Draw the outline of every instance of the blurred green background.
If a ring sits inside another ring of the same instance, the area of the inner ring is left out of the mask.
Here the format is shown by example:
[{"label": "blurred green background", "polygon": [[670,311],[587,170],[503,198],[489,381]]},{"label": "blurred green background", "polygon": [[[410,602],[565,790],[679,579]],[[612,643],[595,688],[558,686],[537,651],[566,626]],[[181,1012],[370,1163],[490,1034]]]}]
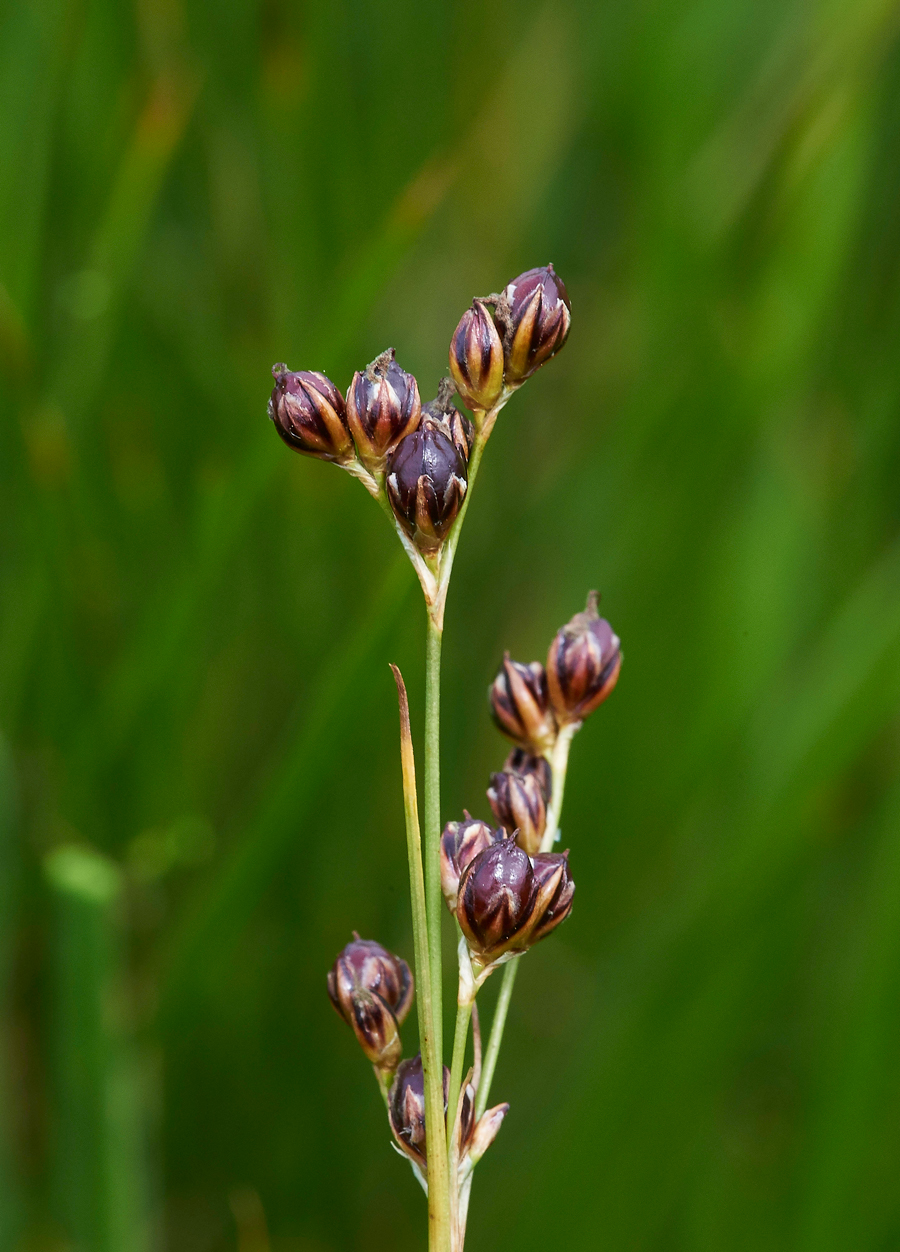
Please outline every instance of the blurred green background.
[{"label": "blurred green background", "polygon": [[571,922],[523,963],[494,1091],[512,1110],[475,1183],[468,1246],[483,1249],[871,1252],[900,1248],[900,382],[900,6],[880,0],[388,0],[227,0],[5,0],[0,30],[0,1248],[23,1252],[369,1252],[424,1247],[424,1202],[407,1166],[393,1155],[371,1072],[325,998],[324,974],[353,927],[412,957],[394,700],[388,661],[403,666],[421,727],[424,624],[416,581],[380,511],[350,477],[285,449],[264,416],[273,361],[326,371],[340,386],[388,343],[433,395],[456,320],[471,299],[550,259],[567,282],[575,316],[568,346],[502,413],[475,492],[448,607],[444,684],[444,817],[487,813],[483,789],[506,752],[486,715],[485,689],[504,648],[530,661],[596,585],[627,654],[619,689],[575,741],[563,828],[579,890]]}]

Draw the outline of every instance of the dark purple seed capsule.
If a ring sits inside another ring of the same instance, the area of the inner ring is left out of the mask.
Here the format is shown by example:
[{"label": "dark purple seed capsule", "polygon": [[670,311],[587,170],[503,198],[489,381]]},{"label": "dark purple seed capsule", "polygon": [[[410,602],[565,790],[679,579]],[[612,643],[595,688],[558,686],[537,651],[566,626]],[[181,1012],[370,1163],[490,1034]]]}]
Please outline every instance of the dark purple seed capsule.
[{"label": "dark purple seed capsule", "polygon": [[549,804],[552,794],[552,773],[550,765],[546,758],[541,756],[536,756],[521,748],[515,748],[509,754],[504,764],[504,770],[524,775],[533,774],[537,779],[542,791],[545,802]]},{"label": "dark purple seed capsule", "polygon": [[451,341],[449,360],[451,373],[460,395],[468,408],[483,411],[491,409],[500,397],[503,387],[504,358],[503,345],[493,318],[484,302],[475,299],[471,308],[462,316]]},{"label": "dark purple seed capsule", "polygon": [[276,364],[272,371],[275,383],[268,405],[268,413],[282,439],[295,450],[320,458],[339,462],[352,459],[353,445],[347,424],[344,400],[340,392],[324,374],[312,371],[291,372],[282,364]]},{"label": "dark purple seed capsule", "polygon": [[[389,1118],[393,1133],[399,1147],[424,1174],[427,1164],[424,1077],[421,1054],[417,1054],[414,1058],[405,1060],[398,1065],[395,1078],[390,1090],[388,1106]],[[450,1075],[448,1068],[443,1066],[443,1081],[445,1118]]]},{"label": "dark purple seed capsule", "polygon": [[609,696],[617,682],[621,666],[620,642],[607,620],[599,617],[597,610],[597,592],[591,592],[584,612],[575,615],[570,622],[558,631],[549,650],[547,668],[550,701],[559,723],[580,722]]},{"label": "dark purple seed capsule", "polygon": [[534,891],[534,874],[529,856],[512,840],[506,840],[480,853],[464,870],[460,880],[457,910],[457,917],[472,953],[485,965],[508,949],[509,942],[527,919]]},{"label": "dark purple seed capsule", "polygon": [[530,857],[539,852],[546,825],[547,813],[545,797],[538,777],[534,774],[519,774],[513,771],[502,771],[491,775],[491,781],[487,796],[497,821],[510,833],[517,832],[517,841]]},{"label": "dark purple seed capsule", "polygon": [[396,518],[421,552],[431,554],[438,550],[457,515],[467,489],[466,466],[451,438],[436,420],[425,417],[417,430],[403,438],[388,460],[386,482],[388,497]]},{"label": "dark purple seed capsule", "polygon": [[541,756],[552,748],[556,735],[556,725],[549,704],[547,677],[543,666],[538,662],[527,664],[512,661],[507,653],[489,691],[489,697],[494,720],[501,732],[518,744]]},{"label": "dark purple seed capsule", "polygon": [[357,935],[341,952],[327,978],[329,997],[336,1010],[353,1029],[368,1059],[381,1069],[394,1070],[402,1054],[398,1027],[408,1013],[414,994],[413,978],[407,963],[374,941],[361,940]]},{"label": "dark purple seed capsule", "polygon": [[476,855],[506,837],[505,831],[493,829],[488,823],[473,818],[466,812],[464,822],[448,822],[442,831],[440,853],[442,890],[451,913],[456,911],[460,874]]},{"label": "dark purple seed capsule", "polygon": [[496,306],[495,319],[503,337],[506,383],[515,386],[524,381],[562,348],[568,335],[571,321],[571,306],[565,286],[550,265],[522,273],[506,287]]},{"label": "dark purple seed capsule", "polygon": [[413,375],[406,373],[396,362],[393,348],[387,350],[367,366],[365,371],[355,373],[347,397],[347,420],[361,461],[371,469],[382,470],[387,455],[404,437],[416,429],[419,423],[421,407],[417,382]]}]

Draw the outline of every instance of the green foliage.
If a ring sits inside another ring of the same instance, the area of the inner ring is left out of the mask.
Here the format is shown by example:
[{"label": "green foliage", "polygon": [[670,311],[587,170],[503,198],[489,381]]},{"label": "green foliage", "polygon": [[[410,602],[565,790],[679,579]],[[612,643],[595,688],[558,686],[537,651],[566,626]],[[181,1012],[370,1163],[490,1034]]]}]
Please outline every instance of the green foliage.
[{"label": "green foliage", "polygon": [[324,370],[339,384],[390,343],[429,397],[445,369],[448,337],[471,297],[552,259],[573,299],[570,342],[503,411],[478,478],[450,596],[444,652],[444,817],[488,813],[482,791],[505,750],[487,721],[484,692],[504,647],[530,661],[596,585],[624,647],[622,681],[573,746],[563,828],[578,888],[572,920],[523,962],[493,1093],[513,1108],[475,1183],[468,1243],[478,1249],[878,1252],[898,1245],[900,897],[900,371],[900,76],[895,5],[882,0],[699,0],[308,4],[52,2],[4,5],[0,17],[0,737],[0,973],[0,1238],[4,1252],[329,1252],[422,1247],[425,1219],[419,1188],[391,1151],[372,1075],[326,1001],[324,973],[354,928],[412,956],[392,660],[403,668],[421,729],[424,618],[413,573],[367,493],[332,467],[289,454],[264,418],[272,362]]}]

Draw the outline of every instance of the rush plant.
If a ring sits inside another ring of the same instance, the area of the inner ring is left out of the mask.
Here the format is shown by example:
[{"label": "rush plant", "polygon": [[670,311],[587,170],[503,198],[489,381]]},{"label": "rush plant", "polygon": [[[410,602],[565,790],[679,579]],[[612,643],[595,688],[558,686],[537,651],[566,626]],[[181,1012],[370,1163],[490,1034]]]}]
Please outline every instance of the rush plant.
[{"label": "rush plant", "polygon": [[[603,702],[616,684],[621,664],[619,639],[598,612],[596,592],[551,642],[546,663],[522,664],[506,655],[488,694],[497,728],[515,745],[502,770],[492,775],[487,795],[497,825],[470,817],[440,825],[440,664],[446,597],[459,538],[481,459],[499,413],[515,391],[564,346],[572,313],[565,287],[550,265],[523,273],[497,294],[474,300],[454,331],[449,352],[450,377],[442,381],[435,400],[422,405],[417,380],[402,369],[389,348],[353,377],[346,396],[323,374],[276,365],[269,414],[286,444],[303,453],[333,462],[361,480],[392,523],[419,577],[427,611],[423,815],[421,823],[406,689],[399,669],[393,667],[400,707],[400,742],[411,894],[420,1052],[403,1060],[400,1027],[413,1001],[414,978],[406,961],[355,933],[328,975],[328,992],[335,1009],[350,1024],[375,1072],[398,1151],[406,1156],[428,1196],[430,1252],[462,1252],[473,1172],[501,1126],[509,1105],[488,1103],[519,960],[570,915],[575,888],[567,852],[556,852],[570,745],[584,718]],[[446,904],[458,923],[458,994],[451,1067],[443,1065],[441,914]],[[505,970],[487,1045],[483,1051],[476,1001],[480,987],[501,966]],[[473,1066],[465,1067],[470,1022],[473,1036]],[[455,405],[457,395],[470,416]]]}]

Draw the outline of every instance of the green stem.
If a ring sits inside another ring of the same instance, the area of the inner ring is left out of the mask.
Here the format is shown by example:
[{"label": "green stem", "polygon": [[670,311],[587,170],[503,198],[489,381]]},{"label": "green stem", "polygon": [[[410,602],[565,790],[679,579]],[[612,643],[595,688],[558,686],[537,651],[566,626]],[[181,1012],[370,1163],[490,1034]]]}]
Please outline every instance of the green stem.
[{"label": "green stem", "polygon": [[426,642],[424,777],[424,850],[426,906],[433,1003],[433,1029],[437,1056],[443,1056],[441,931],[444,906],[441,884],[440,859],[441,816],[440,811],[440,677],[442,632],[429,615]]},{"label": "green stem", "polygon": [[458,1105],[464,1067],[469,1024],[472,1013],[473,1001],[467,1000],[458,1004],[447,1108],[448,1132],[448,1153],[452,1153],[453,1134],[456,1127],[455,1119],[456,1111]]},{"label": "green stem", "polygon": [[559,732],[553,749],[549,757],[552,777],[551,790],[551,801],[541,848],[542,853],[551,852],[558,836],[563,803],[570,747],[574,735],[581,726],[581,722],[566,724]]},{"label": "green stem", "polygon": [[476,437],[468,465],[467,476],[467,490],[458,515],[445,542],[440,556],[438,585],[435,602],[428,610],[442,631],[447,593],[451,574],[462,528],[471,498],[487,439],[487,435],[479,433]]},{"label": "green stem", "polygon": [[480,1118],[486,1109],[504,1031],[510,1001],[520,961],[520,957],[510,961],[504,970],[501,988],[495,1009],[490,1037],[483,1065],[476,1101],[476,1117]]},{"label": "green stem", "polygon": [[386,1111],[389,1111],[389,1093],[393,1078],[393,1074],[389,1074],[375,1066],[372,1067],[377,1081],[380,1093],[384,1102]]},{"label": "green stem", "polygon": [[435,1006],[440,1004],[439,995],[433,996],[432,967],[430,956],[425,889],[413,750],[407,694],[399,669],[392,666],[399,697],[401,732],[401,757],[408,850],[417,988],[418,1020],[425,1089],[425,1116],[429,1225],[429,1252],[450,1252],[450,1203],[446,1137],[444,1130],[443,1069],[434,1029]]}]

